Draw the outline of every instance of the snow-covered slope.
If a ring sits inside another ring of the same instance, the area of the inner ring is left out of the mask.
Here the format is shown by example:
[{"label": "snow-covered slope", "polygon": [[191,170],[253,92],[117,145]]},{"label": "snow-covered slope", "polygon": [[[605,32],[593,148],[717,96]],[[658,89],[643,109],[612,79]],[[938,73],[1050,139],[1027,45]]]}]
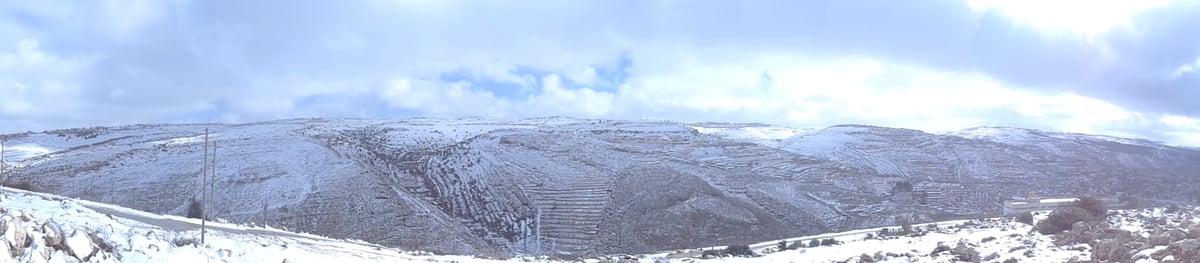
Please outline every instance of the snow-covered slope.
[{"label": "snow-covered slope", "polygon": [[[167,215],[159,215],[112,205],[19,190],[3,188],[0,193],[0,247],[0,262],[403,262],[560,262],[549,258],[520,258],[497,260],[399,250],[359,241],[339,240],[269,228],[224,223],[208,222],[202,243],[199,220]],[[1113,260],[1121,262],[1190,262],[1200,256],[1200,217],[1200,208],[1182,207],[1114,211],[1101,227],[1112,230],[1078,229],[1054,236],[1038,234],[1030,225],[1015,222],[1009,218],[993,218],[945,221],[912,225],[912,235],[879,235],[885,228],[896,234],[902,227],[892,226],[790,238],[748,245],[755,256],[715,257],[703,255],[705,251],[722,250],[723,246],[636,255],[617,255],[587,258],[562,262],[887,262],[954,262],[958,261],[1017,262],[1058,262],[1096,260]],[[1045,219],[1045,211],[1034,213],[1037,220]],[[811,245],[813,241],[837,241],[821,245]]]},{"label": "snow-covered slope", "polygon": [[338,240],[307,234],[299,234],[276,229],[212,222],[207,222],[207,230],[201,243],[200,223],[198,219],[153,214],[117,206],[6,188],[0,191],[0,205],[3,215],[3,244],[10,248],[0,251],[0,262],[156,262],[494,262],[490,260],[461,256],[438,256],[427,253],[402,251],[360,241]]},{"label": "snow-covered slope", "polygon": [[1183,202],[1199,197],[1200,169],[1200,151],[1141,141],[1123,141],[1105,137],[1002,128],[941,135],[912,130],[850,125],[813,130],[745,124],[596,120],[553,118],[514,120],[469,118],[381,120],[345,119],[297,119],[245,124],[149,125],[86,128],[3,135],[12,172],[4,176],[5,185],[27,185],[35,190],[114,204],[157,213],[182,215],[192,199],[199,199],[205,128],[217,150],[211,214],[232,222],[265,224],[339,238],[360,239],[388,246],[445,253],[494,256],[535,255],[580,256],[646,252],[758,241],[894,224],[900,220],[929,221],[1000,213],[1000,200],[1034,190],[1046,197],[1087,193],[1138,197],[1148,202]]}]

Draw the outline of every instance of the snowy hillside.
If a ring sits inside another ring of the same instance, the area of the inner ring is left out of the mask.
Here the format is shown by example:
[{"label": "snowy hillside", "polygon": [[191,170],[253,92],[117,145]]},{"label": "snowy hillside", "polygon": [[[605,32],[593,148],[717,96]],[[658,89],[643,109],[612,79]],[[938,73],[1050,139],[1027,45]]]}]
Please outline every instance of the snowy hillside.
[{"label": "snowy hillside", "polygon": [[158,215],[116,206],[5,188],[0,194],[3,240],[0,245],[0,262],[282,262],[491,262],[493,261],[461,256],[437,256],[427,253],[402,251],[358,241],[336,240],[308,234],[299,234],[278,230],[222,223],[208,222],[204,242],[200,243],[200,222],[196,219]]},{"label": "snowy hillside", "polygon": [[387,246],[440,253],[505,257],[519,255],[582,256],[643,253],[768,240],[889,225],[903,220],[928,221],[993,216],[1001,212],[1001,200],[1033,192],[1052,197],[1087,193],[1114,196],[1134,204],[1191,203],[1200,195],[1200,151],[1139,140],[1005,128],[974,129],[956,133],[932,134],[914,130],[854,125],[804,129],[751,124],[597,120],[550,118],[515,120],[469,118],[380,120],[350,119],[297,119],[245,124],[145,125],[84,128],[3,135],[8,168],[3,184],[164,214],[183,215],[191,200],[200,198],[204,129],[216,150],[211,215],[233,222],[264,224],[326,236],[363,240]]},{"label": "snowy hillside", "polygon": [[[495,260],[463,256],[449,256],[399,250],[357,241],[338,240],[307,234],[300,234],[274,229],[223,223],[208,222],[204,242],[199,241],[199,220],[153,214],[122,207],[6,188],[0,192],[0,262],[379,262],[557,262],[547,258],[522,258]],[[1057,262],[1099,260],[1122,262],[1192,262],[1200,258],[1200,216],[1200,209],[1194,207],[1113,211],[1102,230],[1086,230],[1087,224],[1077,224],[1077,229],[1057,235],[1041,235],[1028,225],[1005,218],[958,220],[914,225],[911,234],[896,234],[902,227],[893,226],[791,238],[748,245],[747,256],[708,256],[703,251],[719,251],[725,246],[637,255],[621,255],[587,258],[569,262],[913,262],[985,261],[990,262]],[[1034,214],[1038,220],[1044,219],[1045,211]],[[812,241],[827,241],[823,245]]]}]

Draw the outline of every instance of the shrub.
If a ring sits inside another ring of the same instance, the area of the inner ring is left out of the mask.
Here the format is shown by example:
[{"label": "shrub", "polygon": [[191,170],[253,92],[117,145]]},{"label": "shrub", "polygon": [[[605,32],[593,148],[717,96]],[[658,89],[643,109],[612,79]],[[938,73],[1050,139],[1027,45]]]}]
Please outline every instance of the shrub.
[{"label": "shrub", "polygon": [[748,245],[730,245],[722,251],[722,254],[734,256],[752,256],[755,254],[751,250]]},{"label": "shrub", "polygon": [[793,250],[798,249],[802,247],[804,247],[804,245],[803,241],[796,241],[787,246],[788,251],[789,250]]},{"label": "shrub", "polygon": [[952,250],[949,246],[944,244],[944,243],[939,242],[935,248],[930,254],[931,255],[935,255],[942,252],[950,251]]},{"label": "shrub", "polygon": [[20,181],[16,182],[4,182],[3,186],[11,188],[24,190],[26,191],[37,192],[32,184],[28,182],[23,181]]},{"label": "shrub", "polygon": [[1098,198],[1094,196],[1087,195],[1081,197],[1072,204],[1087,211],[1090,215],[1098,220],[1105,218],[1108,210],[1106,205]]},{"label": "shrub", "polygon": [[824,246],[828,246],[837,245],[841,243],[832,238],[827,238],[820,241],[820,245]]},{"label": "shrub", "polygon": [[809,243],[809,247],[817,247],[821,245],[821,241],[816,239],[814,239]]},{"label": "shrub", "polygon": [[1095,218],[1086,210],[1077,206],[1064,206],[1053,210],[1046,219],[1039,222],[1037,225],[1038,232],[1045,235],[1052,234],[1056,234],[1070,229],[1074,223],[1084,221]]},{"label": "shrub", "polygon": [[197,239],[190,237],[177,237],[172,240],[172,244],[176,246],[177,247],[190,246],[194,246],[198,243]]},{"label": "shrub", "polygon": [[1022,223],[1029,225],[1033,225],[1033,216],[1031,212],[1025,212],[1023,213],[1022,213],[1016,217],[1016,221]]},{"label": "shrub", "polygon": [[777,245],[777,251],[782,251],[787,250],[788,247],[787,244],[786,240],[780,240]]},{"label": "shrub", "polygon": [[190,204],[189,205],[188,209],[187,214],[186,216],[190,218],[201,218],[204,214],[203,210],[203,206],[201,204],[198,200],[192,199]]}]

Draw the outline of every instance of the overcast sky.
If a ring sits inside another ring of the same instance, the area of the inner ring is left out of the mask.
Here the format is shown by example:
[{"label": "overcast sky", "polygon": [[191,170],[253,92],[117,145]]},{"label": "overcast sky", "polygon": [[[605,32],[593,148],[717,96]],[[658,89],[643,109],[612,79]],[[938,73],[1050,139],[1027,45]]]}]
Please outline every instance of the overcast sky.
[{"label": "overcast sky", "polygon": [[1007,126],[1144,138],[1182,145],[1200,146],[1200,1],[1101,1],[950,0],[724,1],[696,0],[564,1],[289,1],[153,0],[44,1],[0,0],[0,132],[139,123],[244,122],[300,117],[357,117],[378,118],[478,116],[508,117],[571,116],[588,118],[755,122],[814,128],[850,123],[909,128],[935,132],[982,126]]}]

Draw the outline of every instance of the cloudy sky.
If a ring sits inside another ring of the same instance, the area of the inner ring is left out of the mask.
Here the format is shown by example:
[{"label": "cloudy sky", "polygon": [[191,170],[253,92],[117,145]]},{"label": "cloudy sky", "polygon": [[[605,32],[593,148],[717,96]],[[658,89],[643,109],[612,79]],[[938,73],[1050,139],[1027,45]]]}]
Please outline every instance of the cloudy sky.
[{"label": "cloudy sky", "polygon": [[50,1],[0,0],[0,132],[138,123],[243,122],[299,117],[328,117],[493,116],[513,118],[555,116],[620,119],[757,122],[810,128],[849,123],[911,128],[935,132],[982,126],[1007,126],[1144,138],[1182,145],[1200,145],[1200,1],[875,0],[801,1],[630,0],[570,1],[336,1],[144,0]]}]

